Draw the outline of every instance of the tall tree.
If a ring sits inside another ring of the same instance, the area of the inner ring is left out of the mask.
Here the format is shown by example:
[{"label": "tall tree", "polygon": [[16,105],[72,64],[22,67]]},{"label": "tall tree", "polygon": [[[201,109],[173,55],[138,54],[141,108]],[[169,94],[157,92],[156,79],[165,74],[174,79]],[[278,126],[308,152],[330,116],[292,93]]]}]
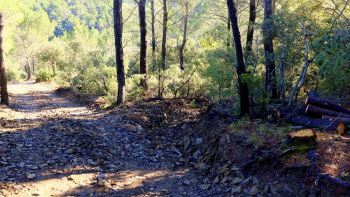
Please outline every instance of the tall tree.
[{"label": "tall tree", "polygon": [[166,67],[166,62],[167,44],[167,40],[168,22],[168,13],[167,0],[163,0],[163,14],[162,31],[162,39],[161,54],[162,68],[165,69]]},{"label": "tall tree", "polygon": [[116,55],[117,79],[118,85],[117,105],[123,104],[125,101],[125,75],[124,60],[123,43],[122,38],[123,40],[123,27],[122,6],[122,0],[114,0],[113,2],[114,28],[115,45]]},{"label": "tall tree", "polygon": [[3,37],[2,39],[3,23],[2,14],[0,11],[0,79],[1,97],[1,103],[7,105],[9,105],[9,101],[7,89],[7,82],[5,70],[4,64],[3,49]]},{"label": "tall tree", "polygon": [[147,86],[147,39],[146,41],[147,33],[146,12],[146,4],[147,0],[141,0],[137,1],[135,0],[138,5],[139,11],[140,34],[140,74],[144,75],[144,77],[145,78],[141,79],[141,86],[143,87],[144,91],[146,91],[148,87]]},{"label": "tall tree", "polygon": [[156,17],[155,12],[155,5],[154,0],[150,0],[151,4],[151,39],[152,53],[153,59],[155,59],[156,47],[155,26]]},{"label": "tall tree", "polygon": [[264,43],[265,59],[266,69],[265,84],[265,88],[267,92],[271,99],[277,99],[278,97],[277,85],[276,80],[276,70],[274,53],[273,40],[273,18],[272,20],[273,11],[272,0],[264,0],[264,20],[263,31]]},{"label": "tall tree", "polygon": [[227,0],[227,5],[229,12],[229,16],[231,21],[232,27],[232,31],[235,45],[237,62],[237,68],[236,66],[238,77],[238,88],[240,99],[240,116],[249,115],[249,95],[248,84],[244,81],[243,81],[242,77],[246,72],[244,57],[243,53],[243,49],[241,41],[241,36],[240,31],[238,26],[237,11],[236,5],[234,1],[235,0]]},{"label": "tall tree", "polygon": [[187,41],[188,30],[188,26],[189,10],[189,1],[187,0],[184,3],[184,8],[183,25],[183,34],[182,41],[179,47],[179,55],[180,69],[183,70],[185,69],[184,64],[185,64],[184,59],[184,53]]},{"label": "tall tree", "polygon": [[249,7],[249,21],[247,34],[246,45],[246,58],[247,58],[252,55],[252,50],[254,35],[254,26],[256,19],[256,0],[250,0]]}]

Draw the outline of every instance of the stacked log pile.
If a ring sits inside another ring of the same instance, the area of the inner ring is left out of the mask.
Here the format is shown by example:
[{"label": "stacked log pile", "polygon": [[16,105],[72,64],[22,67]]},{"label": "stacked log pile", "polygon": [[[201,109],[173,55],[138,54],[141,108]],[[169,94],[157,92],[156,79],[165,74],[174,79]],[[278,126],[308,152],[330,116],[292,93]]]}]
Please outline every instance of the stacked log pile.
[{"label": "stacked log pile", "polygon": [[[350,110],[338,102],[323,98],[319,97],[317,93],[313,91],[310,91],[306,99],[305,104],[302,108],[297,110],[285,109],[280,110],[280,116],[283,115],[286,120],[297,125],[303,126],[309,128],[318,128],[324,130],[336,130],[340,128],[344,128],[344,125],[350,124]],[[342,131],[339,133],[344,134],[345,131]]]}]

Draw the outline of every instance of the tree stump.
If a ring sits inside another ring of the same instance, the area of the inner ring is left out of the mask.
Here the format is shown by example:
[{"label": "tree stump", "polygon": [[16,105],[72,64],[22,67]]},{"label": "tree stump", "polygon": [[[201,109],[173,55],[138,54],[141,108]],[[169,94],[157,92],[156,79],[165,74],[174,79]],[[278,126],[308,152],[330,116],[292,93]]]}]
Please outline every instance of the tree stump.
[{"label": "tree stump", "polygon": [[315,146],[316,144],[316,132],[310,129],[305,129],[303,130],[302,130],[294,132],[288,134],[289,143],[293,145],[302,146]]}]

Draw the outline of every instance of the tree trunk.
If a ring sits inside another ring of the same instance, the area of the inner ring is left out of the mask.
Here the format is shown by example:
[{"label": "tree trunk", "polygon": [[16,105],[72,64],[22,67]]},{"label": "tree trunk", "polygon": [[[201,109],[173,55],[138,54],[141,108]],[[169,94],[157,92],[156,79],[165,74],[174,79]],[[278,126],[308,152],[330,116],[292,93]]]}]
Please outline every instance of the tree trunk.
[{"label": "tree trunk", "polygon": [[141,0],[138,2],[139,12],[140,32],[140,74],[144,75],[144,77],[145,78],[141,79],[141,85],[144,91],[146,91],[148,87],[147,86],[147,42],[146,38],[147,34],[146,13],[146,4],[147,0]]},{"label": "tree trunk", "polygon": [[32,68],[31,63],[29,57],[26,57],[25,71],[27,75],[27,80],[30,80],[32,77]]},{"label": "tree trunk", "polygon": [[333,111],[331,110],[325,109],[311,105],[307,105],[307,107],[305,111],[305,114],[310,116],[313,117],[318,118],[322,118],[323,115],[335,117],[346,118],[350,118],[350,116],[349,114],[345,114],[340,112]]},{"label": "tree trunk", "polygon": [[335,121],[337,121],[342,122],[346,124],[350,124],[350,118],[341,117],[337,117],[324,115],[322,116],[322,120]]},{"label": "tree trunk", "polygon": [[161,55],[162,65],[163,71],[166,67],[166,59],[167,47],[166,49],[167,41],[167,37],[168,25],[167,27],[168,19],[168,15],[167,0],[163,0],[163,13],[162,34],[162,38]]},{"label": "tree trunk", "polygon": [[264,24],[263,31],[264,41],[265,59],[266,69],[265,84],[265,88],[267,92],[271,99],[277,99],[278,97],[277,85],[276,81],[276,71],[273,42],[273,21],[272,17],[273,11],[272,4],[272,0],[264,0]]},{"label": "tree trunk", "polygon": [[285,58],[287,54],[287,48],[285,45],[282,49],[280,60],[279,68],[280,74],[280,83],[279,81],[280,96],[281,104],[284,105],[285,101],[286,90],[285,85]]},{"label": "tree trunk", "polygon": [[123,104],[125,101],[125,79],[124,56],[122,40],[123,36],[122,37],[123,32],[123,28],[122,9],[122,0],[114,0],[114,7],[113,11],[114,17],[114,29],[116,57],[117,77],[118,86],[117,105]]},{"label": "tree trunk", "polygon": [[181,45],[179,47],[179,55],[180,69],[183,70],[185,69],[184,54],[185,49],[187,41],[188,22],[189,12],[189,3],[188,0],[185,4],[185,15],[183,19],[183,36]]},{"label": "tree trunk", "polygon": [[252,54],[253,47],[254,31],[254,26],[256,19],[256,4],[255,0],[250,0],[249,8],[250,6],[249,13],[249,21],[247,34],[246,47],[246,51],[245,55],[246,57],[246,61]]},{"label": "tree trunk", "polygon": [[[305,79],[308,69],[310,63],[309,56],[309,46],[308,33],[307,33],[305,28],[305,24],[303,24],[304,38],[304,46],[305,50],[304,59],[304,64],[300,75],[297,82],[294,86],[291,93],[289,100],[288,107],[291,107],[296,99],[297,96],[296,96],[299,92],[302,86],[304,85]],[[312,59],[311,61],[313,61]]]},{"label": "tree trunk", "polygon": [[299,126],[303,126],[307,128],[320,128],[324,130],[335,130],[339,124],[339,121],[324,120],[311,118],[305,116],[295,115],[297,116],[292,116],[287,118],[286,120],[289,122]]},{"label": "tree trunk", "polygon": [[[155,28],[155,9],[154,0],[151,0],[151,37],[152,53],[152,58],[155,63],[156,49],[156,45]],[[154,67],[156,66],[154,65],[153,65]]]},{"label": "tree trunk", "polygon": [[7,105],[9,105],[9,99],[7,89],[7,82],[5,70],[4,63],[4,59],[3,52],[4,54],[3,47],[3,42],[2,33],[3,27],[2,14],[0,11],[0,80],[1,98],[1,103]]},{"label": "tree trunk", "polygon": [[311,105],[330,110],[343,113],[345,114],[349,114],[350,116],[350,110],[349,110],[337,103],[335,103],[331,101],[324,99],[316,97],[308,96],[305,102],[306,105]]},{"label": "tree trunk", "polygon": [[229,12],[231,22],[232,26],[232,31],[236,50],[237,64],[238,84],[238,88],[240,96],[240,116],[249,115],[249,97],[248,84],[242,80],[242,75],[246,73],[243,51],[241,40],[241,37],[238,25],[237,12],[236,6],[234,1],[232,0],[227,0],[227,4]]},{"label": "tree trunk", "polygon": [[[231,45],[232,40],[231,39],[231,22],[229,17],[227,19],[227,33],[228,31],[227,39],[226,43],[227,51],[228,52]],[[229,13],[227,14],[229,15]]]}]

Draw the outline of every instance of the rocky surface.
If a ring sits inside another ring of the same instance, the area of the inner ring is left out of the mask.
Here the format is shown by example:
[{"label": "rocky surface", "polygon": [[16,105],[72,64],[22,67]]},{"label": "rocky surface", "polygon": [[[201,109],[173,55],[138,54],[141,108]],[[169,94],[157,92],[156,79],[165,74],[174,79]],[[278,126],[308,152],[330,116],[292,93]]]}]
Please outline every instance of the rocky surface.
[{"label": "rocky surface", "polygon": [[[241,122],[242,132],[233,132],[231,126],[238,118],[231,115],[226,104],[208,105],[207,100],[153,100],[139,102],[109,111],[95,111],[73,103],[54,93],[54,88],[44,84],[25,83],[10,85],[12,108],[0,106],[0,196],[216,196],[341,196],[349,191],[336,185],[329,187],[330,181],[326,181],[321,174],[332,169],[331,176],[349,176],[336,170],[337,165],[345,173],[348,168],[349,138],[339,137],[335,140],[329,139],[332,135],[317,133],[317,148],[306,152],[304,146],[292,147],[283,142],[287,137],[287,133],[275,134],[271,129],[277,130],[278,126],[257,120],[248,124]],[[256,143],[251,136],[258,136],[262,143]],[[329,151],[329,147],[336,149],[338,154]],[[328,164],[334,164],[331,169]]]},{"label": "rocky surface", "polygon": [[151,147],[151,142],[144,134],[144,128],[137,124],[116,113],[102,112],[95,112],[70,102],[54,94],[53,89],[46,85],[27,82],[10,86],[12,108],[1,107],[0,116],[0,153],[0,193],[4,196],[64,196],[68,195],[87,196],[148,196],[152,195],[167,196],[197,196],[216,195],[211,188],[201,186],[203,178],[195,173],[189,168],[175,168],[175,164],[166,159],[166,154],[180,154],[174,149],[169,149],[169,151],[157,150]]}]

